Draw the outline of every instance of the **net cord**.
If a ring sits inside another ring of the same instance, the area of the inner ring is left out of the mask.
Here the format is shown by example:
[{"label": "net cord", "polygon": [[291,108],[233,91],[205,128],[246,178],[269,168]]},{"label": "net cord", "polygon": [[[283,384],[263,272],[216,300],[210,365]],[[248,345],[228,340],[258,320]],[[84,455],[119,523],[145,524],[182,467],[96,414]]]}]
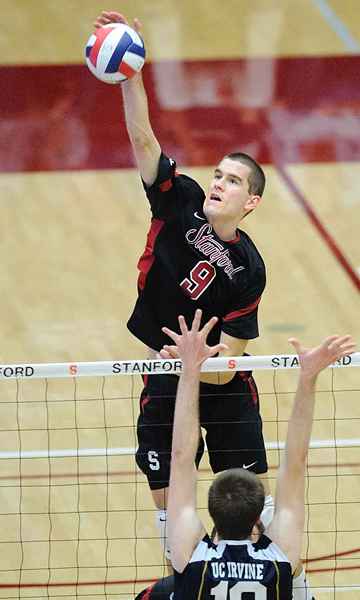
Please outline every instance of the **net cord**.
[{"label": "net cord", "polygon": [[[62,449],[40,450],[20,450],[0,451],[0,460],[5,459],[18,459],[22,460],[27,459],[80,457],[90,457],[134,455],[136,450],[135,447],[113,447],[99,448],[84,448]],[[311,440],[309,447],[310,449],[329,448],[356,448],[360,447],[360,438],[347,438],[345,439]],[[264,443],[267,450],[283,450],[285,446],[285,441],[273,441]]]},{"label": "net cord", "polygon": [[[26,364],[0,364],[0,379],[31,379],[54,378],[66,378],[98,376],[114,376],[134,374],[160,374],[181,373],[182,365],[181,360],[177,359],[158,359],[121,360],[89,362],[77,362]],[[275,355],[244,356],[238,357],[220,357],[210,358],[203,363],[201,372],[245,371],[276,369],[296,369],[300,367],[297,355],[285,354]],[[360,367],[360,351],[341,358],[328,368]]]}]

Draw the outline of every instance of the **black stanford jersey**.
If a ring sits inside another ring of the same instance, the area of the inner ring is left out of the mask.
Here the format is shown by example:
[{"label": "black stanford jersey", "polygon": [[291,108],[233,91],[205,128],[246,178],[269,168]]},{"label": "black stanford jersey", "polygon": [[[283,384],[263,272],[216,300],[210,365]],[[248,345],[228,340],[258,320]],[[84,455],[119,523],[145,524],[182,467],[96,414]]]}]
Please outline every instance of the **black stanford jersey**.
[{"label": "black stanford jersey", "polygon": [[176,163],[162,154],[160,159],[157,179],[151,187],[144,187],[152,210],[152,219],[144,253],[139,260],[138,299],[128,323],[129,330],[148,346],[158,351],[170,340],[160,329],[165,326],[178,331],[178,315],[183,314],[189,326],[192,321],[196,308],[202,308],[202,323],[215,315],[219,321],[210,333],[208,342],[211,346],[219,341],[221,331],[239,339],[251,339],[258,336],[257,309],[265,284],[265,268],[263,260],[249,236],[239,229],[234,240],[225,242],[218,237],[203,213],[204,192],[196,182],[188,176],[176,174]]},{"label": "black stanford jersey", "polygon": [[255,544],[248,540],[240,541],[229,541],[223,540],[216,544],[206,535],[196,548],[185,570],[180,574],[175,572],[175,592],[172,600],[292,600],[292,580],[291,565],[282,551],[268,537],[263,534]]}]

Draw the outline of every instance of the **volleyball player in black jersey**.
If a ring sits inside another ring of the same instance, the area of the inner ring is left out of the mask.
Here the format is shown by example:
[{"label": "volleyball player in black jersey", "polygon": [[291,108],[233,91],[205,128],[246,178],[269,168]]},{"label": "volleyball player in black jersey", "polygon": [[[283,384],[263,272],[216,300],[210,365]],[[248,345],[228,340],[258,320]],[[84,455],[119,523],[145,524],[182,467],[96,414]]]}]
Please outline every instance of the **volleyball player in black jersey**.
[{"label": "volleyball player in black jersey", "polygon": [[[199,383],[201,363],[218,352],[219,345],[209,346],[206,342],[207,336],[216,325],[216,318],[212,318],[200,329],[201,311],[197,309],[190,331],[183,317],[179,317],[180,335],[165,328],[166,333],[171,337],[182,360],[183,371],[178,384],[173,433],[171,469],[168,503],[168,523],[172,562],[175,570],[174,577],[159,582],[138,595],[137,599],[210,600],[288,600],[292,599],[292,573],[300,558],[305,513],[304,506],[305,472],[314,412],[316,379],[320,371],[342,357],[354,351],[355,345],[350,336],[334,336],[327,338],[316,348],[305,350],[296,339],[289,339],[299,356],[300,373],[291,416],[289,421],[285,450],[277,476],[274,518],[265,531],[260,520],[264,502],[264,489],[262,483],[253,473],[243,469],[232,469],[217,475],[209,489],[208,506],[217,534],[214,542],[207,536],[196,510],[197,475],[194,463],[198,442],[199,416]],[[167,347],[161,352],[164,357],[170,356],[174,349]]]},{"label": "volleyball player in black jersey", "polygon": [[[210,333],[210,343],[215,344],[221,340],[228,348],[221,353],[231,356],[242,355],[249,340],[258,336],[258,307],[265,285],[265,266],[260,254],[249,236],[238,228],[238,222],[259,204],[265,186],[265,176],[260,166],[246,154],[234,153],[224,157],[216,167],[206,194],[192,178],[177,173],[175,161],[163,153],[150,124],[146,94],[141,73],[121,85],[127,130],[151,209],[152,217],[145,250],[139,261],[138,298],[128,324],[129,330],[149,348],[149,356],[153,357],[169,340],[162,330],[164,325],[175,329],[178,315],[182,313],[190,324],[197,306],[202,309],[204,322],[216,313],[220,320]],[[204,374],[201,386],[201,422],[205,429],[210,463],[214,473],[236,466],[244,466],[263,477],[268,496],[268,504],[272,504],[266,475],[267,466],[256,385],[250,372],[234,373]],[[136,457],[138,465],[147,477],[158,512],[158,522],[164,529],[167,487],[169,480],[171,437],[177,379],[174,375],[154,375],[145,379],[145,385],[141,398],[137,432],[139,445]],[[112,22],[126,22],[120,13],[103,12],[95,22],[96,27]],[[200,460],[205,445],[200,441],[196,462]],[[139,30],[139,24],[136,20],[133,26]]]}]

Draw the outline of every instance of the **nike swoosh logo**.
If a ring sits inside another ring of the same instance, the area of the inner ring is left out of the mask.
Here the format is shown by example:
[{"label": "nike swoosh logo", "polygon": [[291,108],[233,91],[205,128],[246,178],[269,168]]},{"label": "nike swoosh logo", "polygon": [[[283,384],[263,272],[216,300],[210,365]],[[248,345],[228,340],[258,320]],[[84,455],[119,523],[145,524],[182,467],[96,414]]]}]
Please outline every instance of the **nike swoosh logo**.
[{"label": "nike swoosh logo", "polygon": [[243,469],[248,469],[253,466],[258,462],[256,461],[254,461],[254,462],[247,465],[243,464]]},{"label": "nike swoosh logo", "polygon": [[207,220],[203,217],[199,215],[197,211],[195,211],[194,214],[195,217],[200,220],[205,221]]}]

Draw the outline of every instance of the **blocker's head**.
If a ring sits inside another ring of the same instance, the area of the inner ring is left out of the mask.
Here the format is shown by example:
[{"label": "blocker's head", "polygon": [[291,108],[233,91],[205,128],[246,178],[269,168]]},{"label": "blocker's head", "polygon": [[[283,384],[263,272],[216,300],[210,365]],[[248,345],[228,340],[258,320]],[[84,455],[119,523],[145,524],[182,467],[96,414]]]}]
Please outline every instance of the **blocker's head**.
[{"label": "blocker's head", "polygon": [[254,526],[259,520],[264,506],[265,494],[263,485],[258,477],[253,473],[241,468],[234,468],[220,473],[214,480],[209,490],[208,499],[208,509],[214,523],[219,539],[232,539],[238,540],[250,538]]}]

